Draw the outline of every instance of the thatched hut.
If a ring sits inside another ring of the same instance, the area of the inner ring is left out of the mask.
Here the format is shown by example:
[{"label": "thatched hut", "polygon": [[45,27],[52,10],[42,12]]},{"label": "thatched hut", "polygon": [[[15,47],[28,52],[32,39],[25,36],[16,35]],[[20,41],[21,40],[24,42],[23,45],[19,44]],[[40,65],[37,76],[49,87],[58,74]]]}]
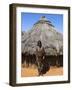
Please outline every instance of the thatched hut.
[{"label": "thatched hut", "polygon": [[23,54],[28,53],[30,55],[34,55],[35,53],[36,48],[37,44],[37,41],[40,40],[41,40],[42,44],[43,48],[44,47],[46,54],[46,56],[63,56],[63,35],[55,29],[54,25],[53,25],[50,20],[49,22],[45,16],[42,16],[39,21],[36,22],[31,29],[27,32],[22,32],[22,45],[21,43],[22,47],[22,52]]}]

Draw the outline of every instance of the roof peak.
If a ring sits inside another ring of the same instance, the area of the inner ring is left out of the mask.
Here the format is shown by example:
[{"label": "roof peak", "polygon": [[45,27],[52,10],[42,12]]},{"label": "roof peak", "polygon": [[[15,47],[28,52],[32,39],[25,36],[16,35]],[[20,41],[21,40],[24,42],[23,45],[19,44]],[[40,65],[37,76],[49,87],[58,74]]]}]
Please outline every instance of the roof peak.
[{"label": "roof peak", "polygon": [[46,20],[48,19],[44,16],[41,16],[40,20]]},{"label": "roof peak", "polygon": [[48,24],[53,27],[55,26],[53,25],[52,25],[51,21],[48,20],[45,16],[41,16],[40,18],[34,25],[41,23],[43,24],[44,23]]}]

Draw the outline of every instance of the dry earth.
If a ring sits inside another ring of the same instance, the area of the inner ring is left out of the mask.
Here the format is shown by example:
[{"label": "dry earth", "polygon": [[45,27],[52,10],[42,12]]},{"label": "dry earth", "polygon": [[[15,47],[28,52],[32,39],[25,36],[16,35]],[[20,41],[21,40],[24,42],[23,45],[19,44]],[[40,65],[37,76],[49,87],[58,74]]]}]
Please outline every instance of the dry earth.
[{"label": "dry earth", "polygon": [[[32,66],[28,67],[22,67],[21,70],[21,76],[23,77],[27,77],[38,76],[38,71],[36,67],[35,66]],[[63,75],[63,67],[56,67],[54,66],[49,68],[51,69],[45,73],[47,74],[44,74],[44,76],[50,76]]]}]

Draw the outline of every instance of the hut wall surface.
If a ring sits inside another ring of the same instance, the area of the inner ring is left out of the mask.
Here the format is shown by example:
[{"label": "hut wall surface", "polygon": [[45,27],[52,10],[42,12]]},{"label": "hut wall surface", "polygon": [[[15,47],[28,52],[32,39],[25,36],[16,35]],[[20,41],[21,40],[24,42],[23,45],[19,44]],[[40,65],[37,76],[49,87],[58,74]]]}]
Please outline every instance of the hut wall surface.
[{"label": "hut wall surface", "polygon": [[[45,58],[45,60],[44,60],[47,66],[48,63],[50,66],[55,66],[56,65],[56,61],[58,61],[59,65],[59,66],[63,66],[63,55],[54,56],[52,55],[48,55],[50,56],[46,55]],[[29,64],[33,64],[31,65],[36,64],[36,56],[33,54],[34,55],[26,54],[27,53],[23,54],[22,52],[22,65],[25,61],[27,65],[28,64],[29,67]]]}]

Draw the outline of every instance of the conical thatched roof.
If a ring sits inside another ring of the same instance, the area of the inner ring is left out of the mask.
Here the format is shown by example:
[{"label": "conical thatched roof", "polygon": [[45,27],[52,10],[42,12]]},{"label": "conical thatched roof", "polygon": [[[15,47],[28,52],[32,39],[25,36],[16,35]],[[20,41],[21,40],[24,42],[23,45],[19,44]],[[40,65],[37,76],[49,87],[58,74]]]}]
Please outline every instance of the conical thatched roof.
[{"label": "conical thatched roof", "polygon": [[31,53],[29,54],[34,54],[36,49],[38,39],[39,40],[41,40],[42,44],[42,45],[44,48],[47,55],[56,55],[57,53],[62,54],[63,52],[63,35],[55,30],[54,24],[53,26],[50,20],[49,22],[45,17],[46,16],[42,16],[39,21],[38,21],[33,25],[32,29],[31,29],[27,32],[22,32],[22,50],[23,54],[25,52]]}]

